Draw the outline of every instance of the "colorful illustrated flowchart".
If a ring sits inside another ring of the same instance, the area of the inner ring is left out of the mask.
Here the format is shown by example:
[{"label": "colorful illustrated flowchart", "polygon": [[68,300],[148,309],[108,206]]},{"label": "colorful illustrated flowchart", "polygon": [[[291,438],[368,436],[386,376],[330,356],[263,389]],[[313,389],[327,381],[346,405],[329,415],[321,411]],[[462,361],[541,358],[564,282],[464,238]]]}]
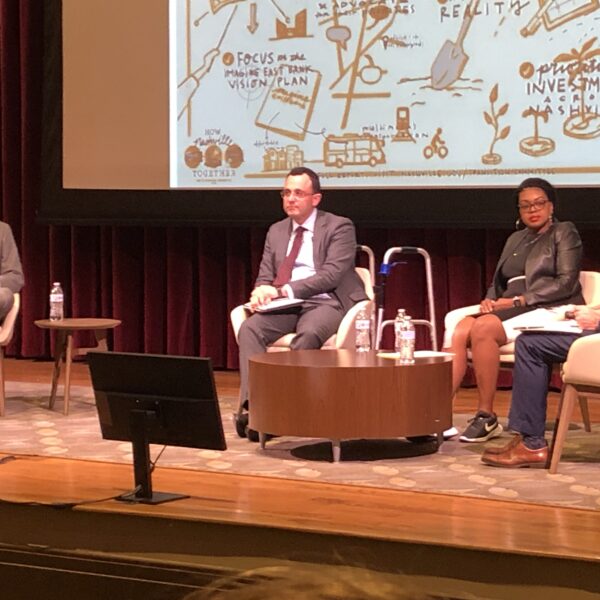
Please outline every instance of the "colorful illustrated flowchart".
[{"label": "colorful illustrated flowchart", "polygon": [[600,185],[600,0],[245,0],[170,0],[170,134],[171,186],[186,188],[271,188],[280,186],[283,175],[296,165],[307,165],[319,173],[327,187],[457,187],[513,185],[527,176],[540,175],[559,185]]}]

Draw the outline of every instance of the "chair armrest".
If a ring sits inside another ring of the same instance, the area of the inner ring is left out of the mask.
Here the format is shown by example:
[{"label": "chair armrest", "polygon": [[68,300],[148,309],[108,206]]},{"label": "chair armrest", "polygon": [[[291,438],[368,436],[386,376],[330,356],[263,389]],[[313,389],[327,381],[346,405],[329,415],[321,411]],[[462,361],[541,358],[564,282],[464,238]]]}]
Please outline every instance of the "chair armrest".
[{"label": "chair armrest", "polygon": [[576,340],[572,345],[568,352],[567,359],[562,368],[562,377],[564,382],[574,384],[596,386],[600,386],[600,374],[598,370],[598,365],[600,362],[600,334],[596,334],[582,337]]},{"label": "chair armrest", "polygon": [[20,293],[14,293],[14,300],[13,305],[5,317],[0,327],[0,346],[5,346],[9,344],[13,336],[15,323],[20,309]]},{"label": "chair armrest", "polygon": [[236,343],[238,342],[238,336],[239,330],[243,322],[248,318],[249,314],[243,305],[239,305],[230,312],[230,319],[235,337]]},{"label": "chair armrest", "polygon": [[450,348],[452,337],[457,324],[465,317],[479,313],[480,309],[480,304],[458,308],[451,311],[446,314],[444,320],[444,336],[442,348]]},{"label": "chair armrest", "polygon": [[358,314],[361,309],[366,309],[370,317],[372,317],[374,308],[374,300],[363,300],[354,305],[345,315],[340,324],[337,331],[335,343],[335,349],[355,349],[355,321]]}]

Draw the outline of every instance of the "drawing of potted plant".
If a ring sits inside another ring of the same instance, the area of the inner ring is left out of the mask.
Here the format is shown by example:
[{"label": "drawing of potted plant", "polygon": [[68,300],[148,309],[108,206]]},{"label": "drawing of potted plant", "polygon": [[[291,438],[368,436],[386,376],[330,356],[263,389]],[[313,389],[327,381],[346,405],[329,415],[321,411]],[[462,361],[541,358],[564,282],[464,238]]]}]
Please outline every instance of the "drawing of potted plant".
[{"label": "drawing of potted plant", "polygon": [[569,53],[562,53],[553,59],[558,63],[570,63],[567,68],[569,74],[568,83],[573,89],[579,92],[579,110],[568,117],[563,124],[563,130],[566,136],[582,139],[590,139],[600,135],[600,116],[597,111],[593,112],[586,107],[585,94],[591,81],[586,74],[592,71],[592,66],[587,63],[600,54],[600,48],[592,49],[598,37],[594,37],[584,43],[579,51],[573,48]]},{"label": "drawing of potted plant", "polygon": [[499,120],[507,111],[509,107],[508,103],[503,104],[496,112],[495,105],[498,99],[498,84],[496,83],[493,87],[490,93],[489,98],[491,109],[489,113],[486,111],[483,112],[485,122],[494,128],[494,135],[488,152],[481,157],[482,163],[489,165],[498,165],[502,160],[502,156],[494,151],[494,146],[499,140],[506,139],[510,132],[510,126],[506,126],[501,131]]},{"label": "drawing of potted plant", "polygon": [[520,151],[531,156],[544,156],[554,151],[555,147],[554,140],[539,135],[539,119],[542,119],[544,123],[548,123],[549,111],[548,107],[544,110],[537,109],[530,107],[522,112],[522,117],[525,118],[532,116],[534,117],[534,132],[533,136],[522,139],[519,144]]}]

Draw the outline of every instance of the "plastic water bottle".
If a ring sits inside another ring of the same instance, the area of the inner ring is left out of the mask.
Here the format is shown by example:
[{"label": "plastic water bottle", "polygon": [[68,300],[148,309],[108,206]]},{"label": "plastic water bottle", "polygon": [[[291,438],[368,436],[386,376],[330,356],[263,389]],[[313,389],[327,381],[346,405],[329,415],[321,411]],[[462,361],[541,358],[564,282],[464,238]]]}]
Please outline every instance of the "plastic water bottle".
[{"label": "plastic water bottle", "polygon": [[49,304],[50,310],[49,317],[51,321],[56,321],[64,319],[64,294],[60,282],[53,282],[49,298]]},{"label": "plastic water bottle", "polygon": [[415,362],[414,356],[415,342],[415,328],[411,316],[406,315],[403,321],[401,329],[399,355],[399,363],[409,365]]},{"label": "plastic water bottle", "polygon": [[368,352],[371,348],[371,320],[369,314],[365,309],[361,309],[357,315],[355,321],[355,343],[357,352]]},{"label": "plastic water bottle", "polygon": [[405,309],[398,309],[394,324],[394,330],[395,336],[394,349],[397,354],[400,354],[401,346],[401,333],[403,325],[406,315]]}]

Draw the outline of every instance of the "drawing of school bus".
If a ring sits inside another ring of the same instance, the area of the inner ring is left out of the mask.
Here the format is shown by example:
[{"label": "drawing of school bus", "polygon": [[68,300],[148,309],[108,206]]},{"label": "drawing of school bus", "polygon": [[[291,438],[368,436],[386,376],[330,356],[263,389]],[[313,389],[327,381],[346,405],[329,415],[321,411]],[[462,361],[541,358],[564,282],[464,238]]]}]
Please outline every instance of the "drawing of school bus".
[{"label": "drawing of school bus", "polygon": [[335,166],[340,168],[346,165],[369,165],[373,167],[379,164],[385,164],[386,158],[383,149],[384,141],[371,134],[365,133],[361,134],[351,133],[346,133],[340,136],[328,136],[324,142],[323,151],[324,164],[327,166]]}]

